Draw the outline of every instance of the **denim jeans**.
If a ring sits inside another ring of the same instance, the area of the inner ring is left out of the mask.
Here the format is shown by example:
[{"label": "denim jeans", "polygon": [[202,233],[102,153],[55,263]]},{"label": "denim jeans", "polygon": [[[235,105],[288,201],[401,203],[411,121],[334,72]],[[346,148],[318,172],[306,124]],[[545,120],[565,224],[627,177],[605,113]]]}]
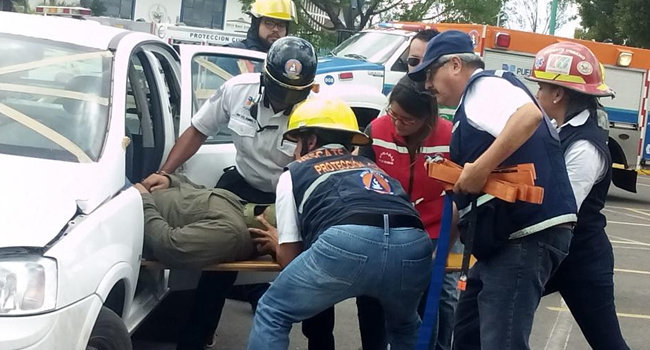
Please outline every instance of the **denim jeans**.
[{"label": "denim jeans", "polygon": [[[437,340],[430,343],[430,349],[441,350],[451,350],[456,308],[459,300],[458,280],[460,276],[459,272],[446,273],[444,279],[440,297],[438,313],[438,321],[437,334],[432,334],[432,338]],[[463,244],[459,240],[450,248],[450,253],[463,253]]]},{"label": "denim jeans", "polygon": [[567,255],[572,235],[571,229],[556,226],[519,239],[510,240],[492,256],[477,262],[469,273],[466,291],[461,293],[455,321],[453,350],[529,350],[529,341],[534,315],[547,282]]},{"label": "denim jeans", "polygon": [[388,338],[393,350],[413,350],[420,321],[416,312],[417,304],[430,279],[432,246],[425,231],[412,228],[385,228],[355,225],[341,225],[328,228],[323,232],[312,246],[301,254],[282,271],[259,302],[248,344],[248,350],[287,349],[289,345],[289,334],[292,324],[311,317],[339,302],[352,297],[367,295],[379,300],[386,312]]},{"label": "denim jeans", "polygon": [[[457,284],[460,273],[454,272],[445,274],[439,302],[438,317],[437,323],[432,332],[430,340],[429,349],[434,350],[450,350],[451,346],[454,323],[454,316],[459,295]],[[366,296],[357,297],[357,303],[359,323],[362,345],[362,350],[386,350],[388,342],[386,334],[384,313],[380,303],[376,299]],[[426,289],[418,306],[418,314],[422,318],[426,304],[427,290]],[[457,240],[449,252],[462,253],[463,249],[463,245]],[[434,248],[436,247],[437,239],[430,239]]]}]

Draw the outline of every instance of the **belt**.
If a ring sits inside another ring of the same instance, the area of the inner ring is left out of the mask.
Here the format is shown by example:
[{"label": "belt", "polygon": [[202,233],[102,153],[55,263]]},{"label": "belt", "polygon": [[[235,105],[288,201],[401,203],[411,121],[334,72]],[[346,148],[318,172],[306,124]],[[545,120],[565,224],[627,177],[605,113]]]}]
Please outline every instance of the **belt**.
[{"label": "belt", "polygon": [[[341,220],[337,225],[351,224],[358,225],[371,226],[383,228],[384,226],[384,214],[354,214]],[[418,217],[410,215],[400,215],[388,214],[388,223],[390,228],[410,227],[424,229],[422,222]]]},{"label": "belt", "polygon": [[562,228],[571,230],[575,230],[574,229],[576,225],[575,223],[565,223],[555,226],[558,228]]}]

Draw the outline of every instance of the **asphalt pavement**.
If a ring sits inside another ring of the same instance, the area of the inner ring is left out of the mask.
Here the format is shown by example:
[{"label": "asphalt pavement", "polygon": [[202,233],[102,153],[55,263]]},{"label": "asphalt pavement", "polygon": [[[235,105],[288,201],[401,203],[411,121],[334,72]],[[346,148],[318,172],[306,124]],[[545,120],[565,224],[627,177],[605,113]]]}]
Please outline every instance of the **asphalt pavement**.
[{"label": "asphalt pavement", "polygon": [[[617,312],[624,337],[632,350],[650,350],[650,177],[640,175],[636,194],[613,188],[610,191],[604,212],[608,220],[607,232],[614,249],[615,261],[615,292]],[[530,341],[531,350],[586,350],[590,349],[580,330],[559,295],[556,293],[543,298],[537,311]],[[228,300],[226,304],[219,327],[217,331],[215,350],[238,350],[246,348],[253,315],[250,306],[246,303]],[[336,305],[335,337],[338,350],[358,350],[361,346],[354,300],[348,300]],[[175,350],[174,344],[139,340],[134,343],[134,350]],[[307,350],[307,344],[298,324],[294,326],[291,335],[291,350]]]}]

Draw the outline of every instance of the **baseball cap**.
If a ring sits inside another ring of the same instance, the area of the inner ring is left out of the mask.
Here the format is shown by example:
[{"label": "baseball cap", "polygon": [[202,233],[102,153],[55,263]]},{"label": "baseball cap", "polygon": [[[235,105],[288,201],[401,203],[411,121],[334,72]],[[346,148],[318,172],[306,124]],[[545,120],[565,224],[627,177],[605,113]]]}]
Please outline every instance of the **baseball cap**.
[{"label": "baseball cap", "polygon": [[455,30],[451,30],[440,33],[428,42],[425,53],[421,63],[411,72],[407,74],[413,81],[424,81],[426,78],[426,72],[432,64],[444,55],[466,53],[474,53],[474,46],[470,36],[463,32]]}]

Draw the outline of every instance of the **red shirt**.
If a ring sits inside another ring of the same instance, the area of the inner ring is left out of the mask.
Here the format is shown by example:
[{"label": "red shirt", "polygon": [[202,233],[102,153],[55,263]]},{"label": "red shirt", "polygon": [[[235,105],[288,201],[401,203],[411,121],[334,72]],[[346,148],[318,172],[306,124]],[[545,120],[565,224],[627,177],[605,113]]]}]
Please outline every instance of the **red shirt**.
[{"label": "red shirt", "polygon": [[446,120],[438,118],[435,129],[424,141],[413,162],[411,160],[404,138],[398,135],[390,117],[386,115],[375,119],[371,123],[371,135],[373,139],[372,148],[374,152],[376,164],[388,174],[399,181],[410,197],[422,219],[425,229],[431,238],[438,238],[443,204],[443,187],[439,182],[429,177],[424,165],[426,156],[439,154],[447,158],[449,157],[449,145],[452,133],[452,123]]}]

